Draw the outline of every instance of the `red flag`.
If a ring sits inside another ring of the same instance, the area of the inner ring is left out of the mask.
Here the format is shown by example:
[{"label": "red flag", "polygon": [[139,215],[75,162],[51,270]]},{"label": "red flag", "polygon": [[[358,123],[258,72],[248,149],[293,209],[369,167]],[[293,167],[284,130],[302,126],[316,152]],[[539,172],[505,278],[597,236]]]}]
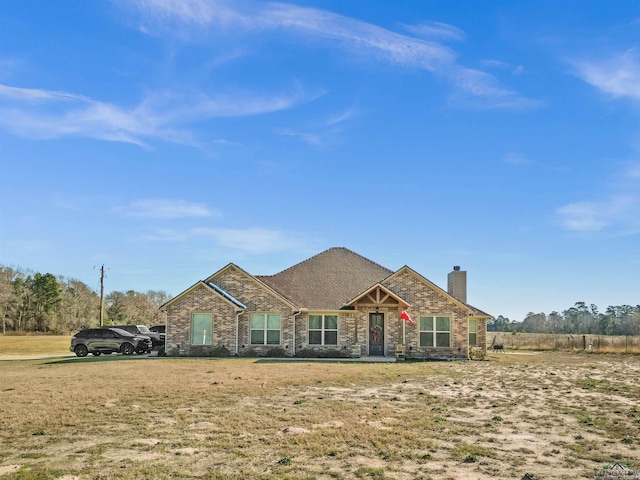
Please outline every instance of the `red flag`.
[{"label": "red flag", "polygon": [[414,322],[408,313],[404,310],[401,313],[400,318],[406,320],[409,324],[414,325]]}]

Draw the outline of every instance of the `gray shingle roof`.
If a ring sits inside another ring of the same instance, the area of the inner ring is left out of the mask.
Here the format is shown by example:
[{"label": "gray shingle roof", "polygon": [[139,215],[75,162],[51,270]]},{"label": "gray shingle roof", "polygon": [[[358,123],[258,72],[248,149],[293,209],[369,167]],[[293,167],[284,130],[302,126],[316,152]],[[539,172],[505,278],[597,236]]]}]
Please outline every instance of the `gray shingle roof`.
[{"label": "gray shingle roof", "polygon": [[293,303],[302,308],[324,310],[338,310],[347,302],[368,288],[391,275],[394,272],[346,248],[338,247],[331,248],[274,275],[268,276],[255,276],[260,280],[287,298]]}]

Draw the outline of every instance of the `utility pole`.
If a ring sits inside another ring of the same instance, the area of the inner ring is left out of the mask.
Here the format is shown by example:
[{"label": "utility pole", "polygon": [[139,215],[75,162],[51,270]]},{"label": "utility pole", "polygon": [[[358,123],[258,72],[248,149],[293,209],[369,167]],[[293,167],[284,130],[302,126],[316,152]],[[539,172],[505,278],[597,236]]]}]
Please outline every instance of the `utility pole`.
[{"label": "utility pole", "polygon": [[104,265],[102,265],[100,269],[101,276],[100,285],[100,311],[99,324],[101,328],[103,326],[104,314],[104,301],[103,303],[104,295]]}]

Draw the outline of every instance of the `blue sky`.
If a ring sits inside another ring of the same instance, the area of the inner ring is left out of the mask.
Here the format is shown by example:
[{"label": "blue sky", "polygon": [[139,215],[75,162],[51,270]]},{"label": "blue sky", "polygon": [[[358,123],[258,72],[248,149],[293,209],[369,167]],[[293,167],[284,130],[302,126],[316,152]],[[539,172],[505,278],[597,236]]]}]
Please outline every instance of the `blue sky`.
[{"label": "blue sky", "polygon": [[521,321],[528,312],[563,310],[580,300],[600,306],[640,303],[640,4],[636,1],[523,1],[519,2],[433,1],[297,1],[289,3],[201,0],[4,1],[0,3],[0,161],[2,170],[0,264],[75,278],[99,289],[99,266],[107,268],[106,290],[164,290],[174,295],[232,261],[254,274],[272,274],[332,246],[345,246],[393,270],[407,264],[444,288],[453,264],[468,271],[468,301],[490,313]]}]

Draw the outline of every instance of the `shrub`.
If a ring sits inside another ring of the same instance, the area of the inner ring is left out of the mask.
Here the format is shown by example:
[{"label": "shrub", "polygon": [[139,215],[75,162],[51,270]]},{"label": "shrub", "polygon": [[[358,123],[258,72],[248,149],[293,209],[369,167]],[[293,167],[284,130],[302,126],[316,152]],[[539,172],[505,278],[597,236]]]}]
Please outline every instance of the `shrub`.
[{"label": "shrub", "polygon": [[295,356],[299,358],[348,358],[349,355],[347,351],[341,350],[318,350],[311,348],[305,348],[297,351]]},{"label": "shrub", "polygon": [[220,345],[213,349],[212,353],[211,354],[212,357],[229,357],[231,354],[229,350],[223,345]]},{"label": "shrub", "polygon": [[321,351],[319,357],[322,358],[345,358],[348,356],[345,352],[337,350],[326,350],[322,352]]},{"label": "shrub", "polygon": [[304,348],[297,351],[295,357],[300,358],[317,358],[318,356],[318,352],[313,349],[309,348]]},{"label": "shrub", "polygon": [[280,358],[287,357],[287,355],[284,349],[280,347],[274,347],[267,351],[265,356],[268,357],[276,358]]},{"label": "shrub", "polygon": [[471,347],[469,350],[469,358],[472,360],[478,360],[478,361],[487,359],[486,358],[486,350],[483,348],[475,347]]}]

